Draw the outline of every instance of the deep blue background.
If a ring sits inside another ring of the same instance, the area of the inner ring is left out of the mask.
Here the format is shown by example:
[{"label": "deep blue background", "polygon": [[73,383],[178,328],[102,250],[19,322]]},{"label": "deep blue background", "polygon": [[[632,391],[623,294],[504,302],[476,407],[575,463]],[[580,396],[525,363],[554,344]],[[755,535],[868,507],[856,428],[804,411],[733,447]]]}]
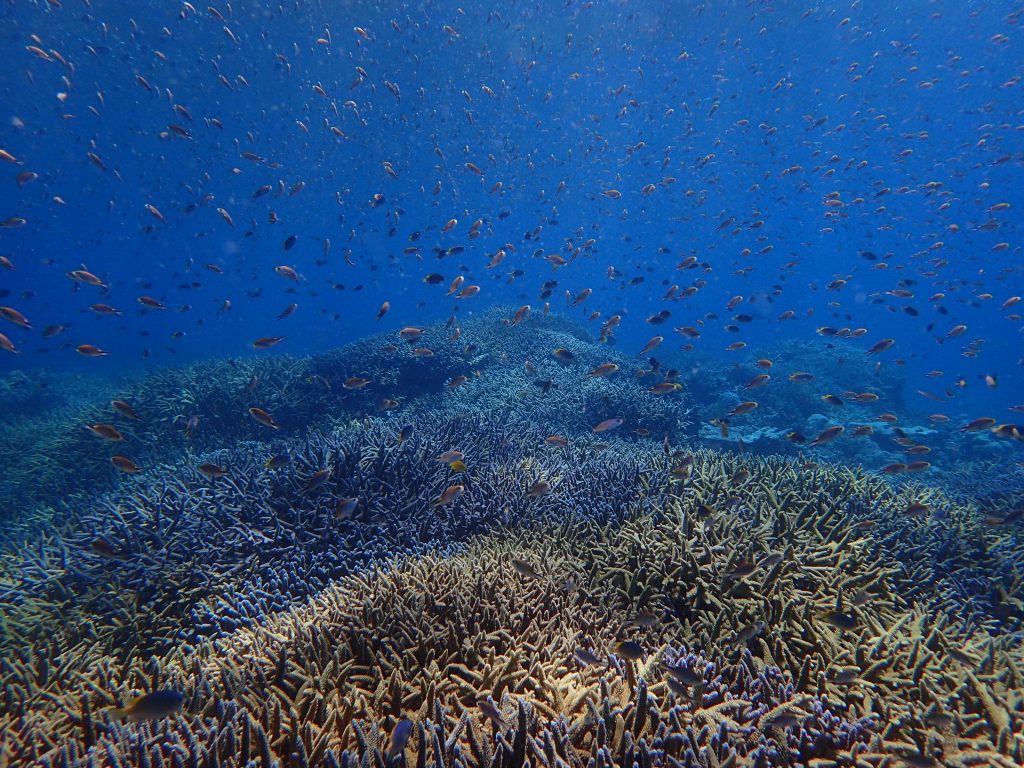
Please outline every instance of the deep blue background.
[{"label": "deep blue background", "polygon": [[[384,11],[369,3],[214,4],[225,20],[173,3],[63,0],[62,6],[18,1],[3,7],[0,145],[23,165],[0,164],[0,218],[25,217],[25,227],[0,230],[0,250],[17,268],[0,271],[1,304],[21,310],[35,326],[30,332],[0,320],[22,355],[0,357],[1,366],[125,372],[212,356],[248,355],[254,338],[284,334],[288,340],[265,355],[327,349],[375,331],[473,312],[495,303],[541,307],[541,283],[557,279],[551,310],[566,311],[564,292],[595,291],[574,316],[622,314],[618,346],[636,351],[655,333],[677,348],[686,340],[670,329],[704,322],[697,349],[746,362],[765,342],[791,336],[823,344],[817,326],[868,328],[858,345],[896,338],[882,363],[907,362],[909,400],[923,410],[1013,420],[1006,407],[1024,401],[1022,322],[999,305],[1024,291],[1019,218],[1024,206],[1024,117],[1021,3],[870,3],[588,3],[422,4]],[[112,284],[108,295],[85,285],[76,291],[64,272],[84,266]],[[461,273],[482,292],[461,302],[444,296],[449,280]],[[694,297],[672,302],[662,300],[670,283],[685,288],[699,278],[708,282]],[[591,237],[596,244],[557,272],[542,256],[564,256]],[[912,392],[954,390],[957,402],[940,406]],[[74,70],[25,50],[35,44],[59,52]],[[83,359],[73,349],[84,342],[110,351],[104,359]],[[88,307],[99,301],[123,310],[123,317],[97,317]],[[297,286],[273,272],[284,263],[303,275]],[[754,316],[735,334],[723,329],[738,312]],[[156,296],[169,311],[144,310],[137,296]],[[498,269],[485,269],[496,249],[514,246]],[[662,327],[644,321],[664,308],[673,314]],[[467,250],[438,260],[433,249],[455,245]],[[710,269],[675,270],[688,255]],[[40,336],[49,323],[68,327],[52,340]],[[973,340],[984,340],[976,359],[961,354]],[[169,123],[185,127],[192,139],[167,135]],[[962,322],[968,332],[946,342],[947,330]],[[15,176],[33,171],[39,179],[19,188]],[[466,236],[475,219],[485,221],[478,240]],[[292,301],[300,308],[286,321],[275,318]],[[428,272],[445,276],[440,286],[421,282]],[[385,299],[392,311],[378,324],[374,317]],[[749,343],[742,353],[723,350],[736,339]],[[146,213],[147,202],[164,213],[166,224]],[[897,287],[913,292],[912,299],[885,295]],[[104,160],[105,172],[87,158],[90,150]],[[796,311],[797,320],[777,322],[784,310]],[[468,161],[484,170],[483,179],[465,169]],[[826,208],[830,192],[844,207]],[[276,190],[252,199],[265,183]],[[229,211],[233,228],[215,210]]]}]

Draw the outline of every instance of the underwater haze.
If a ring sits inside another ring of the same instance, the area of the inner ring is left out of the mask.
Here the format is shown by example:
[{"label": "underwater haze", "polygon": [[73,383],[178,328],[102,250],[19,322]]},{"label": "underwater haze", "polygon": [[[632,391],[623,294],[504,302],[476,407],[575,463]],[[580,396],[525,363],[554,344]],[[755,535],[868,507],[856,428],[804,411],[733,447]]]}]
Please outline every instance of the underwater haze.
[{"label": "underwater haze", "polygon": [[0,11],[0,396],[0,766],[420,767],[1024,766],[1024,2],[553,2],[447,3],[9,0]]}]

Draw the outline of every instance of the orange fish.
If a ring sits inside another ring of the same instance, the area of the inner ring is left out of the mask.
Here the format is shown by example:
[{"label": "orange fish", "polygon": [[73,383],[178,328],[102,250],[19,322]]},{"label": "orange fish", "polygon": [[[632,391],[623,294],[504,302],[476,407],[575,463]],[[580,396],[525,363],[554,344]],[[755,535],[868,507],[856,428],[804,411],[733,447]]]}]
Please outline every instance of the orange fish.
[{"label": "orange fish", "polygon": [[145,206],[146,211],[152,216],[162,223],[166,223],[166,218],[154,205],[147,203]]},{"label": "orange fish", "polygon": [[332,470],[331,466],[314,472],[307,480],[300,492],[302,494],[309,493],[325,484],[331,475]]},{"label": "orange fish", "polygon": [[14,354],[18,354],[19,353],[11,340],[7,336],[0,332],[0,349],[4,349],[4,350]]},{"label": "orange fish", "polygon": [[404,327],[399,332],[400,337],[407,341],[417,341],[424,333],[424,329],[413,327]]},{"label": "orange fish", "polygon": [[1017,441],[1024,442],[1024,426],[1009,424],[1002,424],[991,429],[991,433],[997,437],[1008,439],[1013,439]]},{"label": "orange fish", "polygon": [[984,430],[996,424],[996,419],[989,417],[981,417],[971,421],[966,425],[960,428],[960,431],[971,432]]},{"label": "orange fish", "polygon": [[524,321],[531,311],[530,305],[524,305],[517,310],[510,322],[510,326],[515,326]]},{"label": "orange fish", "polygon": [[73,281],[97,287],[104,288],[108,287],[100,278],[85,269],[66,272],[66,276],[73,280]]},{"label": "orange fish", "polygon": [[91,344],[81,344],[76,347],[76,351],[80,354],[86,357],[98,357],[109,356],[109,353]]},{"label": "orange fish", "polygon": [[752,411],[758,407],[758,403],[753,401],[745,401],[747,402],[742,402],[735,406],[732,410],[728,412],[727,416],[736,416],[745,414]]},{"label": "orange fish", "polygon": [[225,468],[215,464],[206,462],[201,464],[197,467],[197,471],[205,477],[211,480],[229,475],[229,471]]},{"label": "orange fish", "polygon": [[464,493],[464,486],[456,484],[448,487],[434,502],[434,506],[443,506],[452,502]]},{"label": "orange fish", "polygon": [[[465,281],[465,277],[461,275],[457,275],[451,282],[445,295],[451,296],[456,295],[462,288]],[[424,280],[426,283],[426,278]]]},{"label": "orange fish", "polygon": [[251,416],[257,421],[265,426],[275,429],[279,429],[279,426],[268,412],[258,407],[252,407],[248,409]]},{"label": "orange fish", "polygon": [[114,442],[118,442],[124,440],[123,436],[117,428],[110,424],[101,423],[92,425],[86,425],[86,428],[102,439]]},{"label": "orange fish", "polygon": [[528,497],[535,498],[546,495],[551,492],[551,487],[549,483],[543,480],[538,480],[532,485],[530,490],[528,493]]},{"label": "orange fish", "polygon": [[137,421],[142,420],[129,403],[123,400],[116,399],[111,401],[112,408],[118,413],[128,419]]},{"label": "orange fish", "polygon": [[592,428],[593,433],[599,433],[616,429],[624,423],[624,420],[620,418],[610,418],[601,422]]},{"label": "orange fish", "polygon": [[608,362],[598,366],[588,374],[589,378],[605,377],[615,373],[619,370],[619,366],[616,363]]},{"label": "orange fish", "polygon": [[283,336],[274,336],[270,337],[262,337],[252,342],[252,346],[257,349],[265,349],[277,345],[284,341],[287,338]]},{"label": "orange fish", "polygon": [[27,329],[32,329],[31,325],[25,316],[17,310],[10,307],[6,307],[0,306],[0,316],[21,327]]},{"label": "orange fish", "polygon": [[359,504],[359,497],[348,497],[340,499],[336,504],[335,509],[335,518],[340,521],[343,521],[351,518]]},{"label": "orange fish", "polygon": [[640,357],[652,351],[656,348],[663,342],[664,338],[663,336],[655,336],[648,341],[638,354]]},{"label": "orange fish", "polygon": [[729,428],[730,425],[728,419],[711,419],[708,423],[719,428],[720,435],[724,439],[728,439],[730,433]]},{"label": "orange fish", "polygon": [[829,427],[824,430],[813,440],[809,444],[810,447],[814,447],[825,444],[834,440],[840,436],[844,431],[844,427],[839,425]]},{"label": "orange fish", "polygon": [[662,395],[676,392],[684,388],[681,384],[673,382],[661,382],[649,388],[649,392],[655,395]]},{"label": "orange fish", "polygon": [[111,458],[111,463],[116,469],[129,474],[137,473],[139,471],[139,467],[130,459],[121,455],[116,455]]},{"label": "orange fish", "polygon": [[890,338],[880,340],[876,343],[865,354],[872,355],[880,353],[894,346],[895,340]]},{"label": "orange fish", "polygon": [[137,302],[148,308],[156,310],[165,310],[168,308],[163,304],[154,298],[147,296],[140,296],[137,298]]},{"label": "orange fish", "polygon": [[747,391],[765,386],[770,381],[771,377],[769,374],[759,374],[752,378],[743,388],[743,389]]},{"label": "orange fish", "polygon": [[[572,308],[578,306],[589,298],[592,293],[592,288],[585,288],[577,294],[575,298],[571,300],[569,306]],[[566,293],[567,300],[570,295],[568,291]]]}]

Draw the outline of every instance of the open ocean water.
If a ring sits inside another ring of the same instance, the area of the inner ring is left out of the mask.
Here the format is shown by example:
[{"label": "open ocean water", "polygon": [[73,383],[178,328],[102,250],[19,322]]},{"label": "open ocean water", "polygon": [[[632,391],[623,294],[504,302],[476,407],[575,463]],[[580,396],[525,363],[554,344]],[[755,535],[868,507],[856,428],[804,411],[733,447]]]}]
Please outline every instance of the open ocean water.
[{"label": "open ocean water", "polygon": [[1024,2],[435,2],[6,0],[0,17],[0,766],[146,768],[768,766],[1024,766]]}]

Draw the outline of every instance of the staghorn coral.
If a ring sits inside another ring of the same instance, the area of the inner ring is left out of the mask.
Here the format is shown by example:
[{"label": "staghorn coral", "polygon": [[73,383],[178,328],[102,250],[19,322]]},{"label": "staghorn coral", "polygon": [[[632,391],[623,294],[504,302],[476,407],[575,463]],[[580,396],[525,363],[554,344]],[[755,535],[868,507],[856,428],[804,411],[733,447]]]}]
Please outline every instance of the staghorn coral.
[{"label": "staghorn coral", "polygon": [[[441,406],[442,412],[462,412],[482,408],[488,412],[520,414],[536,423],[573,434],[585,432],[606,418],[623,418],[622,434],[664,437],[677,441],[692,434],[691,399],[684,391],[658,396],[647,391],[656,380],[637,376],[638,361],[574,336],[526,322],[510,332],[511,353],[500,359],[484,374],[445,394]],[[611,378],[589,377],[589,372],[607,361],[621,366]],[[558,347],[568,349],[576,358],[571,364],[560,363],[551,354]],[[522,363],[529,360],[530,370]]]},{"label": "staghorn coral", "polygon": [[[680,393],[662,399],[648,394],[631,376],[631,359],[600,347],[579,327],[558,317],[530,317],[522,326],[510,329],[504,323],[513,310],[497,308],[465,321],[459,342],[449,340],[450,331],[440,326],[428,328],[417,343],[434,354],[421,357],[394,332],[361,339],[334,351],[307,358],[279,356],[203,361],[183,368],[158,370],[135,382],[96,387],[91,398],[65,399],[69,406],[40,414],[20,425],[8,426],[1,444],[10,480],[1,489],[0,502],[12,528],[21,516],[36,524],[53,516],[50,509],[69,496],[84,507],[98,491],[115,488],[126,481],[109,464],[111,455],[125,452],[143,468],[180,463],[182,459],[270,437],[267,429],[248,416],[247,409],[256,405],[270,412],[280,426],[274,438],[299,438],[312,428],[326,430],[368,416],[382,415],[382,400],[396,400],[404,419],[429,414],[435,419],[474,411],[530,414],[555,428],[589,428],[610,414],[626,418],[628,430],[642,427],[657,435],[681,433],[689,424],[687,401]],[[125,442],[108,444],[88,432],[84,425],[111,421],[125,434]],[[609,360],[619,363],[623,370],[613,379],[586,380],[587,370]],[[549,357],[554,347],[569,345],[580,357],[572,367],[562,367]],[[111,398],[130,402],[142,420],[127,420],[110,409]],[[345,390],[342,383],[357,375],[372,382],[361,390]],[[463,388],[447,389],[446,383],[459,374],[473,377]],[[553,379],[553,390],[544,397],[534,382],[544,376]],[[520,363],[525,359],[536,360],[539,374],[527,376]],[[507,398],[510,381],[530,396]],[[194,428],[185,429],[194,417]]]},{"label": "staghorn coral", "polygon": [[1007,518],[1024,509],[1024,464],[1018,462],[1012,463],[1002,460],[975,460],[959,462],[934,479],[934,484],[950,496],[964,503],[976,503],[983,511],[996,517]]},{"label": "staghorn coral", "polygon": [[[116,392],[117,382],[73,376],[57,376],[44,371],[24,371],[14,370],[0,377],[0,396],[5,407],[5,418],[0,425],[0,455],[4,468],[0,481],[0,519],[8,533],[12,527],[26,523],[30,525],[48,517],[49,511],[43,508],[39,517],[30,513],[43,500],[54,500],[58,493],[43,493],[41,489],[68,492],[78,487],[71,465],[61,465],[66,449],[63,439],[74,416],[96,401],[98,395]],[[85,460],[85,454],[80,453],[79,458]]]},{"label": "staghorn coral", "polygon": [[[422,340],[435,354],[424,357],[389,333],[313,359],[261,358],[160,372],[122,394],[144,418],[125,429],[149,447],[143,473],[53,502],[51,512],[28,514],[34,537],[6,540],[0,565],[0,765],[386,765],[389,736],[404,717],[413,723],[404,758],[419,765],[783,765],[1018,764],[1022,758],[1023,657],[1018,638],[1024,577],[1018,524],[1010,513],[1019,483],[1007,472],[980,509],[964,480],[936,489],[915,478],[882,478],[859,470],[787,459],[678,449],[690,430],[688,394],[651,395],[651,375],[634,376],[633,363],[556,318],[535,317],[509,328],[510,310],[496,310],[466,322],[458,340],[449,329],[428,328]],[[110,418],[106,399],[65,415],[63,487],[74,488],[110,466],[79,420]],[[164,685],[186,692],[185,714],[153,723],[113,724],[100,710]],[[266,405],[283,424],[266,444],[267,429],[241,415],[254,401]],[[610,415],[626,419],[622,429],[596,437],[589,428]],[[631,662],[612,653],[618,641],[637,642],[645,653]],[[622,367],[612,378],[587,378],[587,371],[608,360]],[[435,459],[450,448],[464,453],[464,472]],[[195,471],[202,460],[227,468],[228,476],[211,479]],[[549,355],[556,345],[574,350],[576,362],[564,366]],[[337,384],[354,375],[372,380],[365,389],[347,390]],[[382,393],[402,399],[398,412],[377,410]],[[199,416],[199,428],[186,440],[181,427],[188,416]],[[354,496],[355,510],[338,520],[339,501]],[[269,470],[264,461],[283,452],[291,463]],[[456,483],[465,489],[447,504],[441,494]],[[665,664],[677,666],[685,683],[668,680]]]},{"label": "staghorn coral", "polygon": [[[392,425],[381,419],[277,445],[276,449],[244,442],[235,449],[202,457],[229,468],[229,476],[210,480],[185,464],[172,474],[159,473],[94,500],[86,510],[64,509],[63,517],[75,517],[75,528],[54,534],[38,547],[13,551],[0,570],[5,582],[34,588],[31,597],[18,589],[0,601],[10,607],[0,646],[46,636],[70,610],[71,597],[90,623],[104,622],[103,641],[107,649],[148,651],[179,639],[231,630],[327,586],[334,579],[398,551],[420,551],[435,542],[454,543],[495,526],[542,516],[571,501],[588,483],[598,481],[606,493],[593,495],[593,506],[608,515],[625,508],[640,491],[640,466],[581,448],[579,459],[564,467],[562,452],[544,444],[545,433],[523,421],[454,417],[443,422],[422,419],[409,440],[399,443]],[[458,474],[435,459],[438,451],[460,449],[470,469]],[[451,506],[433,509],[446,486],[463,483],[467,492]],[[359,498],[354,520],[336,521],[337,499]],[[286,444],[292,461],[280,469],[265,469],[264,460]],[[304,491],[311,474],[330,467],[330,479],[312,492]],[[114,559],[93,553],[89,545],[99,537],[119,555]],[[550,485],[550,494],[529,497],[532,484],[543,477]],[[37,611],[50,610],[49,622],[35,613],[24,617],[25,604]]]},{"label": "staghorn coral", "polygon": [[[438,510],[416,506],[402,526],[425,525],[440,543],[334,579],[318,594],[276,615],[261,615],[231,631],[181,639],[155,656],[121,655],[88,638],[54,635],[37,647],[39,661],[23,654],[5,665],[7,755],[53,765],[85,764],[88,750],[120,763],[315,764],[383,764],[387,736],[402,716],[416,722],[406,760],[461,765],[547,764],[844,765],[936,760],[946,764],[1012,765],[1023,757],[1019,703],[1024,699],[1022,649],[986,615],[960,620],[957,590],[943,590],[941,578],[958,578],[977,550],[967,546],[946,562],[932,548],[952,544],[934,530],[944,526],[996,554],[1003,531],[979,526],[977,514],[929,492],[940,518],[907,517],[906,504],[928,492],[924,486],[898,486],[846,469],[699,451],[685,473],[676,471],[684,458],[613,438],[609,450],[596,454],[582,441],[558,452],[560,467],[596,462],[564,482],[563,495],[529,514],[525,503],[509,519],[514,527],[486,535],[472,511],[516,498],[507,484],[479,482],[480,496],[452,510],[452,526],[464,525],[465,547],[452,549],[453,531],[437,529]],[[97,709],[159,684],[187,691],[187,715],[154,725],[108,725]],[[682,665],[701,680],[682,696],[669,689],[662,662]],[[648,657],[634,663],[608,653],[623,638],[640,642]],[[359,457],[375,468],[388,454],[371,428]],[[268,571],[286,585],[317,571],[305,562],[296,572],[283,563]],[[253,599],[256,586],[236,574],[230,604]],[[462,434],[501,434],[527,426],[471,423]],[[842,629],[821,618],[836,609],[851,614],[855,626]],[[317,531],[316,514],[293,518],[296,532]],[[274,559],[293,558],[310,544],[308,538],[286,546]],[[500,719],[489,718],[476,704],[481,698],[496,702]],[[573,654],[584,647],[602,660],[582,666]],[[608,498],[608,485],[629,476],[633,481]],[[522,574],[513,561],[528,562],[540,578]],[[598,466],[609,472],[603,482],[591,481]],[[1019,561],[999,562],[1020,577]],[[494,465],[510,470],[499,452]]]},{"label": "staghorn coral", "polygon": [[[615,416],[625,419],[624,431],[681,437],[691,431],[690,398],[681,391],[668,396],[653,396],[646,391],[659,377],[641,376],[642,361],[599,344],[581,327],[561,317],[532,314],[514,328],[507,324],[515,309],[499,306],[465,320],[458,328],[458,339],[450,328],[431,327],[413,344],[395,341],[394,337],[371,337],[314,360],[316,374],[338,381],[357,372],[375,383],[359,394],[368,410],[382,392],[406,405],[401,414],[429,414],[434,418],[475,411],[528,417],[537,423],[572,432],[586,431],[605,418]],[[606,362],[616,363],[621,369],[611,378],[590,378],[589,371]],[[556,348],[567,348],[576,358],[571,364],[560,363],[551,355]],[[418,357],[413,351],[417,346],[432,351],[429,357]],[[460,385],[450,385],[456,376],[466,376],[468,380]],[[388,352],[389,342],[398,349]]]},{"label": "staghorn coral", "polygon": [[[856,463],[875,468],[906,459],[905,449],[894,442],[894,427],[877,420],[885,412],[905,413],[903,394],[904,376],[896,366],[882,366],[851,343],[835,339],[827,343],[820,340],[804,341],[791,339],[759,348],[757,358],[767,358],[775,363],[769,371],[758,367],[753,356],[737,365],[727,365],[724,361],[699,355],[668,358],[684,372],[683,377],[695,400],[704,404],[703,412],[709,414],[699,434],[708,445],[725,446],[740,440],[759,453],[797,453],[809,450],[824,460]],[[849,431],[843,439],[815,449],[791,442],[787,436],[793,431],[810,440],[831,424],[845,424]],[[936,429],[919,427],[906,427],[909,434],[923,442],[934,442]],[[742,401],[757,401],[757,409],[730,419],[726,414]],[[707,423],[710,418],[726,418],[730,421],[728,439],[721,437],[718,427]],[[872,425],[873,435],[852,438],[852,426]],[[747,386],[759,373],[771,376],[767,384],[747,390]],[[879,398],[869,403],[857,403],[852,397],[863,392]],[[837,396],[844,402],[841,406],[825,403],[820,398],[828,394]],[[809,381],[792,381],[789,376],[798,372],[812,375]]]},{"label": "staghorn coral", "polygon": [[[742,423],[746,426],[771,425],[788,429],[799,428],[792,420],[793,413],[810,414],[823,409],[819,396],[829,393],[842,396],[844,392],[872,392],[880,398],[868,409],[851,402],[845,403],[857,417],[888,410],[898,412],[905,411],[902,392],[905,378],[897,367],[880,365],[854,344],[836,340],[826,344],[820,340],[806,341],[790,339],[759,347],[757,357],[772,360],[774,364],[769,371],[771,382],[746,394],[742,390],[756,374],[766,372],[757,366],[753,355],[741,365],[730,365],[715,358],[686,356],[668,358],[684,372],[684,379],[696,398],[705,404],[721,403],[711,412],[721,415],[740,400],[755,399],[762,406]],[[790,381],[788,376],[797,372],[808,372],[815,378],[805,382]]]}]

